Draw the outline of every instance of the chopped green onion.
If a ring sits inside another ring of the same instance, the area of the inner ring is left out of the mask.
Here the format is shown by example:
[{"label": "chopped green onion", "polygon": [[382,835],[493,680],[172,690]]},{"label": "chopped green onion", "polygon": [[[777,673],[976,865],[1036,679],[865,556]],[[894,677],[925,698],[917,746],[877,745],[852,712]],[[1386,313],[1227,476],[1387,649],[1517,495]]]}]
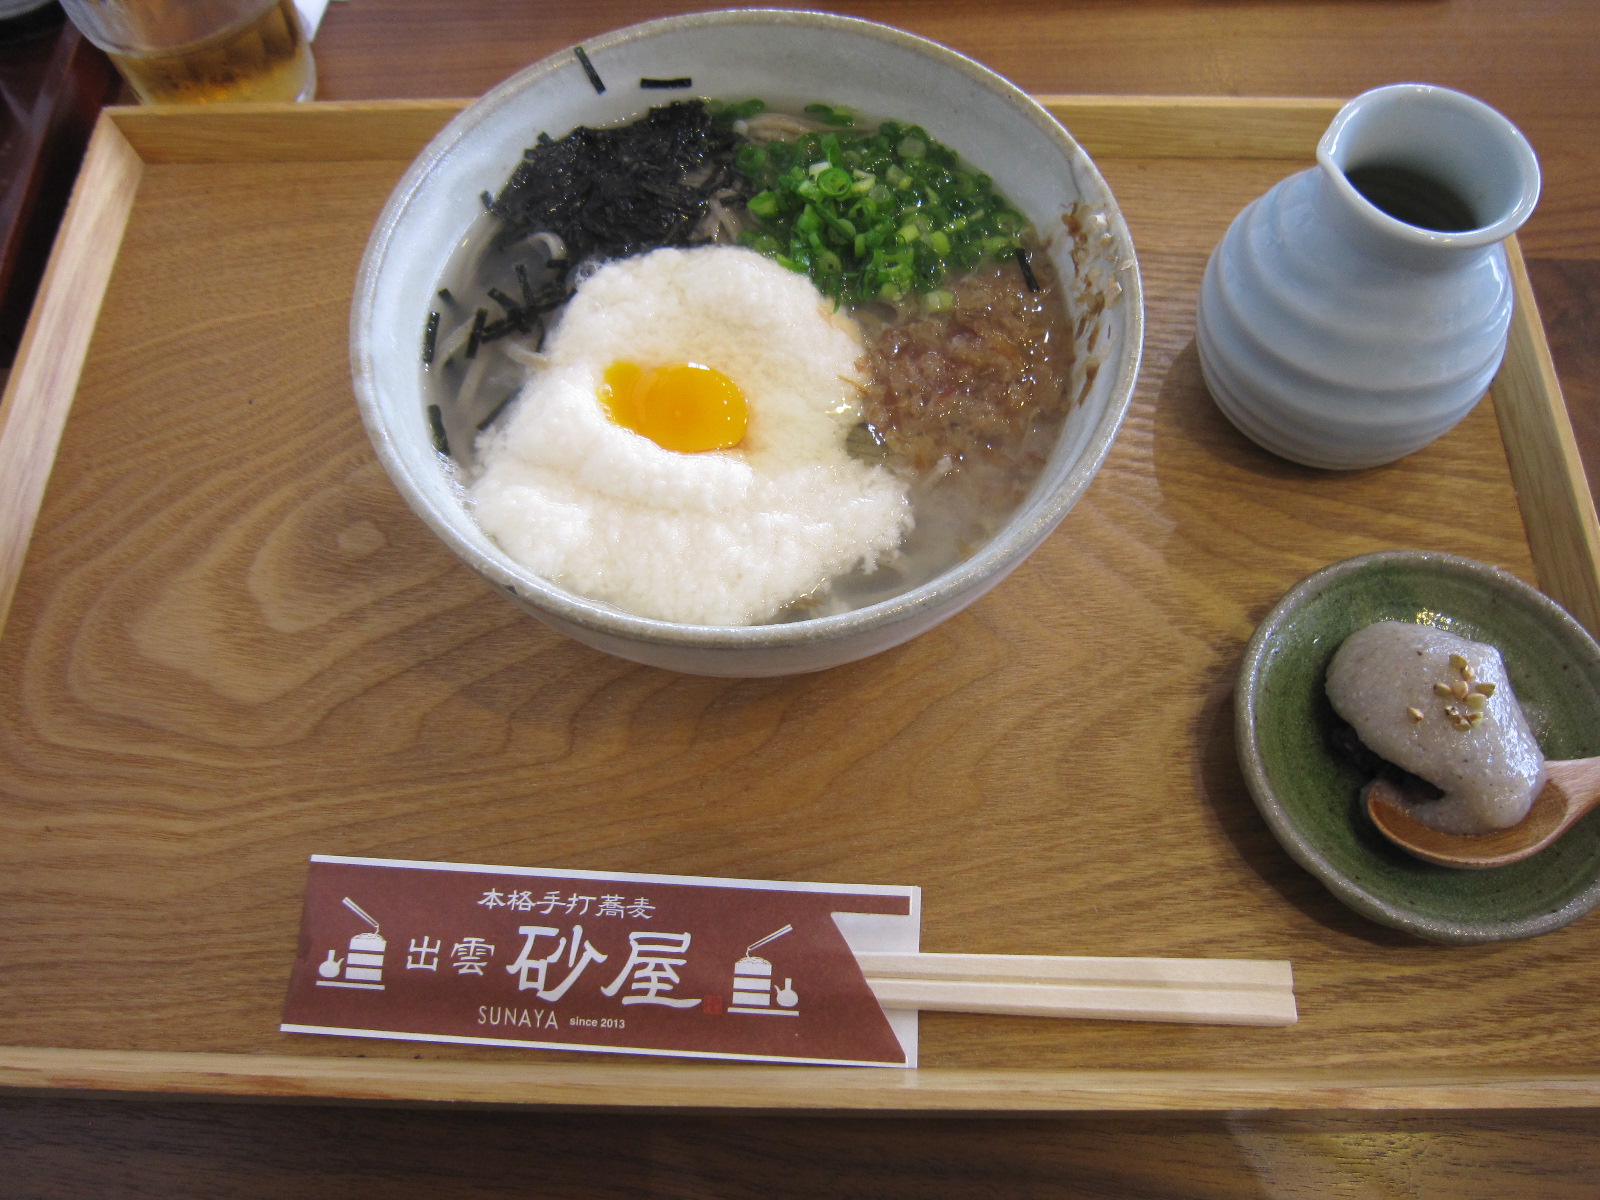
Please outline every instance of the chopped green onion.
[{"label": "chopped green onion", "polygon": [[768,233],[753,230],[742,233],[739,238],[740,244],[769,257],[774,257],[781,251],[781,245],[775,237]]},{"label": "chopped green onion", "polygon": [[853,240],[857,235],[856,226],[849,220],[835,215],[828,207],[819,206],[816,210],[823,221],[845,240]]},{"label": "chopped green onion", "polygon": [[850,192],[853,181],[847,172],[837,167],[830,167],[817,177],[817,185],[825,195],[833,197],[840,197]]},{"label": "chopped green onion", "polygon": [[805,273],[836,303],[901,298],[915,291],[928,311],[940,311],[954,302],[943,281],[950,272],[971,270],[986,258],[1009,259],[1022,247],[1028,221],[994,190],[990,177],[970,169],[920,127],[889,121],[873,132],[855,130],[848,109],[812,104],[806,113],[834,129],[765,144],[740,146],[734,166],[753,186],[754,193],[745,204],[760,228],[739,240],[788,268]]},{"label": "chopped green onion", "polygon": [[742,173],[748,176],[755,176],[766,166],[768,159],[768,152],[761,147],[747,142],[739,148],[735,160],[737,169]]},{"label": "chopped green onion", "polygon": [[838,106],[819,103],[806,105],[804,109],[807,114],[815,117],[824,124],[835,126],[849,126],[854,124],[854,115],[851,110],[843,106]]},{"label": "chopped green onion", "polygon": [[752,196],[747,203],[748,210],[755,216],[764,220],[769,220],[778,216],[779,202],[777,194],[771,191],[763,191]]}]

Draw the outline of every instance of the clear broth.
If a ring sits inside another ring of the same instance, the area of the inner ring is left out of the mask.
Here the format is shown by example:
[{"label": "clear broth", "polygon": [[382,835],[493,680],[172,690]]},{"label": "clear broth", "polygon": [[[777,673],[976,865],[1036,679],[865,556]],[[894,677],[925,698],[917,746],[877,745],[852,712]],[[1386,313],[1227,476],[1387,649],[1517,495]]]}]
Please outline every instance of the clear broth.
[{"label": "clear broth", "polygon": [[[471,360],[463,356],[477,310],[487,308],[491,322],[501,310],[489,297],[491,288],[518,297],[522,285],[514,269],[521,262],[536,290],[570,268],[579,281],[586,267],[550,259],[549,244],[534,238],[507,246],[499,234],[499,220],[485,211],[462,238],[441,279],[434,306],[439,315],[431,364],[424,371],[424,389],[463,489],[476,478],[477,440],[506,415],[529,375],[528,357],[543,343],[540,329],[481,342]],[[940,471],[899,471],[908,482],[915,525],[892,560],[880,562],[871,572],[858,567],[785,606],[764,624],[804,620],[861,608],[893,598],[933,580],[976,553],[995,536],[1028,495],[1056,443],[1071,405],[1064,400],[1050,419],[1035,421],[1016,448],[1018,458],[1035,464],[1022,478],[1010,477],[992,491],[1005,493],[1002,502],[979,501]],[[710,239],[711,244],[732,244],[732,238],[723,233]],[[546,327],[553,329],[561,309],[546,316]],[[1064,288],[1056,288],[1055,303],[1065,305]]]}]

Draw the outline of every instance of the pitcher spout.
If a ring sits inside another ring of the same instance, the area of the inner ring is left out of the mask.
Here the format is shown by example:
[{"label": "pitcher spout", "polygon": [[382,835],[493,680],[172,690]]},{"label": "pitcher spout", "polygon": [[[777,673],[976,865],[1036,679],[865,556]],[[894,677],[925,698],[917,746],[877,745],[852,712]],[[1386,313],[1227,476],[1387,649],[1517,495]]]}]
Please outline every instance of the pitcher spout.
[{"label": "pitcher spout", "polygon": [[1378,88],[1356,97],[1340,111],[1318,144],[1317,158],[1334,199],[1355,226],[1391,245],[1438,251],[1465,250],[1497,244],[1520,228],[1537,205],[1541,183],[1537,157],[1524,136],[1504,115],[1476,98],[1442,87],[1409,83]]}]

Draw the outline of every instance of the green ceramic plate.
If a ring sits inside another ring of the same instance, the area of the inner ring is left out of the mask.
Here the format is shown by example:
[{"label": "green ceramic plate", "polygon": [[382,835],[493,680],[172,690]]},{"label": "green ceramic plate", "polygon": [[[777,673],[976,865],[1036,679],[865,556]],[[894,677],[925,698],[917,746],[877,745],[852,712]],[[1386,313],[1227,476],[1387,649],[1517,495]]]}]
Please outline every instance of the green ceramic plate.
[{"label": "green ceramic plate", "polygon": [[1323,569],[1292,589],[1261,624],[1247,649],[1235,698],[1236,742],[1241,766],[1256,804],[1287,851],[1351,908],[1374,920],[1440,943],[1473,943],[1533,937],[1562,927],[1600,903],[1600,813],[1591,814],[1548,849],[1523,862],[1489,870],[1460,870],[1423,862],[1394,847],[1375,830],[1359,807],[1359,791],[1366,781],[1328,742],[1335,717],[1323,691],[1327,664],[1344,638],[1367,624],[1390,619],[1429,624],[1500,647],[1512,685],[1549,759],[1600,756],[1600,648],[1569,614],[1545,596],[1500,569],[1438,552],[1392,551],[1360,556]]}]

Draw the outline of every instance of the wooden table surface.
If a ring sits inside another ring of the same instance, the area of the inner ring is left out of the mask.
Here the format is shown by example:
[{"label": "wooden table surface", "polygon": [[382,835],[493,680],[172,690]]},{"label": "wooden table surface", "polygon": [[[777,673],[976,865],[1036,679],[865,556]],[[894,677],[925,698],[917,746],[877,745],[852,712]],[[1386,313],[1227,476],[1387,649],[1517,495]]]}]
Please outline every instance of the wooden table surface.
[{"label": "wooden table surface", "polygon": [[[1191,1118],[1108,1116],[988,1120],[444,1111],[28,1096],[0,1095],[0,1195],[478,1196],[1346,1196],[1361,1197],[1594,1196],[1600,1170],[1600,1112],[1240,1114]],[[896,25],[956,47],[1036,93],[1347,96],[1379,84],[1416,79],[1464,89],[1499,107],[1529,135],[1545,171],[1544,199],[1520,237],[1590,478],[1600,478],[1600,209],[1590,198],[1600,175],[1600,7],[1587,0],[1428,0],[1190,3],[1173,0],[865,0],[842,11]],[[698,7],[641,0],[546,0],[538,4],[482,0],[339,0],[331,5],[315,44],[323,99],[473,96],[545,54],[623,24]]]}]

